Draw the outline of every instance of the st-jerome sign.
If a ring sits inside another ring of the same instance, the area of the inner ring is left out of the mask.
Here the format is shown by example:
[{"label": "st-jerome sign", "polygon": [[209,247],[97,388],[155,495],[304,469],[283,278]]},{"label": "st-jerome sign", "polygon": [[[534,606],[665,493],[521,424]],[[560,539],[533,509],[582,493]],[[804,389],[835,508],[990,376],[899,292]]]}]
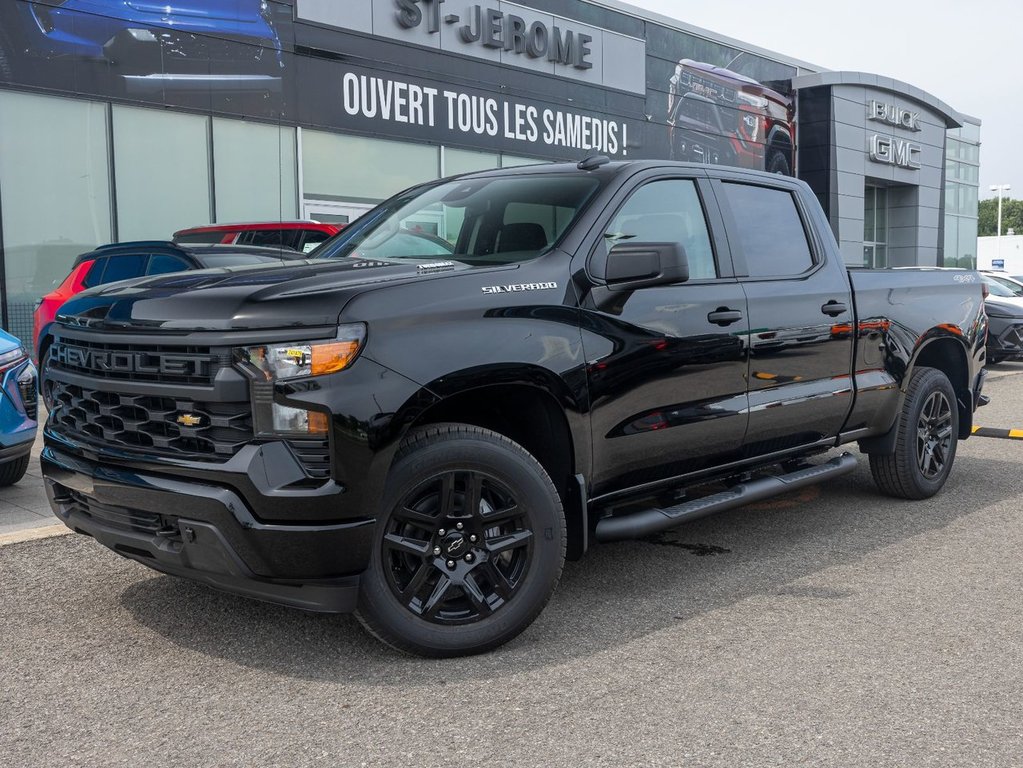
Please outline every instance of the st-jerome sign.
[{"label": "st-jerome sign", "polygon": [[470,5],[464,14],[442,12],[446,0],[396,0],[398,23],[406,29],[415,29],[425,22],[427,31],[432,34],[439,33],[442,24],[455,26],[463,43],[478,44],[488,48],[523,54],[533,59],[542,59],[584,70],[593,68],[590,58],[593,36],[584,32],[547,24],[539,19],[530,23],[518,15],[478,4]]}]

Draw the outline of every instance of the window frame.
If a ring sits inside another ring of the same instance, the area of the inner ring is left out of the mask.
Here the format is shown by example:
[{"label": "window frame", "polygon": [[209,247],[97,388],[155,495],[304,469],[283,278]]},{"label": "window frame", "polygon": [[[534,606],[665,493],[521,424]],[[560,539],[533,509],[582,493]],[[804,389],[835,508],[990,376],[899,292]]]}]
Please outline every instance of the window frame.
[{"label": "window frame", "polygon": [[697,278],[656,288],[660,289],[691,285],[703,285],[736,281],[736,277],[728,240],[725,235],[725,227],[717,201],[706,172],[679,169],[672,172],[656,169],[638,173],[620,187],[588,234],[592,244],[586,252],[585,269],[590,280],[596,285],[606,285],[603,275],[608,251],[603,250],[605,233],[610,225],[639,190],[650,184],[666,181],[688,181],[693,183],[703,213],[717,274],[715,278]]},{"label": "window frame", "polygon": [[[742,282],[789,280],[805,280],[824,268],[826,260],[824,247],[815,228],[809,225],[812,219],[797,185],[780,180],[776,183],[766,182],[762,179],[736,174],[717,177],[711,181],[727,230],[735,234],[729,240],[736,277]],[[754,276],[749,274],[748,260],[742,243],[738,235],[739,226],[723,184],[736,184],[764,188],[789,194],[792,200],[805,236],[812,263],[809,268],[798,274],[772,275]]]}]

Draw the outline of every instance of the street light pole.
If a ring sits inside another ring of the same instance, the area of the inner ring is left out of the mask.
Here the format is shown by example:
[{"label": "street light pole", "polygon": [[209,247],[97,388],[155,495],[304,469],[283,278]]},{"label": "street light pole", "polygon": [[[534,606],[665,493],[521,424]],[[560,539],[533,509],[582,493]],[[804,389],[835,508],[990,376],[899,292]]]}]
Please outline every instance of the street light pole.
[{"label": "street light pole", "polygon": [[1006,184],[1000,185],[991,185],[990,190],[997,193],[998,197],[997,222],[997,238],[996,242],[997,256],[998,260],[1001,261],[1001,249],[1002,221],[1002,205],[1003,193],[1007,192],[1011,190],[1011,185]]}]

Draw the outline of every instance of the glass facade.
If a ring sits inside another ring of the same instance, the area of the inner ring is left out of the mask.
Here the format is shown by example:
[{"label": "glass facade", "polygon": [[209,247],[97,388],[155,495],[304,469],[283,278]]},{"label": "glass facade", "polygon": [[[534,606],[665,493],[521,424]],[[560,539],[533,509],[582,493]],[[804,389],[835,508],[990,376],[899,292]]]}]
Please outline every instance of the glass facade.
[{"label": "glass facade", "polygon": [[888,232],[888,191],[885,187],[867,186],[865,192],[863,266],[869,268],[883,268],[888,265],[887,254]]},{"label": "glass facade", "polygon": [[8,330],[23,340],[31,339],[32,314],[36,301],[64,278],[75,256],[112,239],[111,170],[109,148],[109,110],[106,104],[0,90],[0,209],[3,227],[5,297]]},{"label": "glass facade", "polygon": [[977,267],[977,249],[980,151],[980,125],[967,120],[961,128],[948,131],[946,141],[944,266],[973,268]]}]

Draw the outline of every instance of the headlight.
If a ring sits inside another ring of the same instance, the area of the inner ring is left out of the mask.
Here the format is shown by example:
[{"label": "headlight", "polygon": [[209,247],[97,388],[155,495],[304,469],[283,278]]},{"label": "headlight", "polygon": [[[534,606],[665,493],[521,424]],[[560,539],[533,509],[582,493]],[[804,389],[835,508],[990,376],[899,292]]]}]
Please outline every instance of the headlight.
[{"label": "headlight", "polygon": [[993,317],[1003,319],[1023,319],[1016,314],[1011,313],[1009,310],[995,309],[987,308],[986,313],[988,317]]},{"label": "headlight", "polygon": [[27,353],[23,347],[19,347],[15,349],[0,355],[0,371],[4,371],[23,361],[27,357]]},{"label": "headlight", "polygon": [[304,342],[239,348],[235,350],[235,360],[252,378],[251,388],[254,426],[257,434],[326,434],[328,426],[327,413],[289,407],[274,402],[273,393],[274,383],[294,379],[312,377],[339,372],[351,365],[358,355],[366,339],[366,326],[362,324],[348,324],[339,327],[337,338],[330,341]]}]

